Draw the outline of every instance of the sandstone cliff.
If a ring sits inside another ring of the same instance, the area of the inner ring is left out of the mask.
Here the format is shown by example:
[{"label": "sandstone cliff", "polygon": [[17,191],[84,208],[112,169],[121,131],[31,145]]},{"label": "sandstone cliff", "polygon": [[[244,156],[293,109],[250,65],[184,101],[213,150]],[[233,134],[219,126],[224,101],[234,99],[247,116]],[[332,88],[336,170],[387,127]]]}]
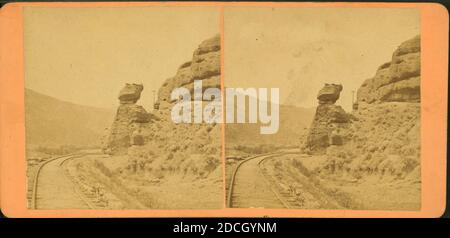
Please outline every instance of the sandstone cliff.
[{"label": "sandstone cliff", "polygon": [[304,151],[315,155],[305,158],[297,157],[289,164],[288,171],[282,165],[277,167],[278,174],[288,173],[286,177],[294,176],[290,169],[292,165],[302,171],[309,171],[301,174],[310,178],[314,182],[313,186],[321,187],[341,206],[353,209],[372,210],[421,210],[421,158],[420,119],[421,115],[420,94],[420,37],[416,37],[401,44],[393,54],[392,61],[379,67],[374,77],[365,81],[358,90],[358,97],[351,113],[347,113],[335,104],[342,89],[340,85],[326,85],[318,94],[319,104],[304,147]]},{"label": "sandstone cliff", "polygon": [[391,61],[384,64],[379,67],[374,77],[366,80],[359,89],[357,95],[357,103],[364,103],[387,102],[420,102],[420,36],[417,36],[401,44],[394,52]]},{"label": "sandstone cliff", "polygon": [[[364,174],[397,179],[405,179],[414,184],[420,182],[420,38],[418,36],[401,44],[395,51],[391,62],[381,65],[378,69],[375,77],[365,81],[358,91],[358,108],[349,115],[349,120],[343,118],[340,122],[348,123],[340,132],[343,140],[338,143],[326,143],[324,128],[333,124],[329,119],[329,110],[322,109],[323,105],[319,105],[310,134],[312,138],[318,138],[314,141],[309,140],[310,146],[325,148],[327,158],[323,172],[338,173],[349,173],[358,178]],[[344,111],[338,110],[337,115],[345,115]]]},{"label": "sandstone cliff", "polygon": [[160,105],[160,109],[164,110],[172,107],[170,99],[170,95],[173,89],[179,87],[184,87],[189,89],[192,93],[194,85],[194,80],[202,80],[203,89],[210,87],[220,88],[220,36],[218,35],[210,39],[203,41],[195,51],[194,51],[192,60],[184,63],[179,67],[175,76],[166,80],[163,84],[158,93],[158,102]]},{"label": "sandstone cliff", "polygon": [[128,84],[121,91],[119,95],[120,105],[114,122],[112,126],[106,150],[113,155],[125,154],[128,159],[126,165],[122,168],[124,173],[137,174],[149,179],[162,179],[170,174],[176,174],[194,179],[211,177],[212,178],[220,178],[220,155],[221,149],[220,126],[215,124],[175,124],[171,119],[171,110],[174,103],[169,99],[173,88],[183,87],[193,90],[193,80],[202,80],[203,88],[210,87],[220,87],[220,37],[216,36],[201,43],[198,48],[194,51],[192,60],[181,65],[174,76],[166,80],[158,92],[157,108],[151,112],[146,112],[144,108],[136,104],[143,89],[143,85]]}]

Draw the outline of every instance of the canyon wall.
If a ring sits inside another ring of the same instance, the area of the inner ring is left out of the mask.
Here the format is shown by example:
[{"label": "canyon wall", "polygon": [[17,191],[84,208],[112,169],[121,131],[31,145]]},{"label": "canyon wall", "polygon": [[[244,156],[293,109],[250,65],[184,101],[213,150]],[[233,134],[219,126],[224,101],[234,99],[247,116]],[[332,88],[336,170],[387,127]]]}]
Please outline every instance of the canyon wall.
[{"label": "canyon wall", "polygon": [[[330,102],[324,104],[319,102],[314,121],[311,127],[308,139],[303,147],[306,152],[326,155],[327,159],[321,170],[324,173],[349,173],[358,178],[364,174],[375,175],[379,178],[405,179],[412,183],[420,183],[420,53],[420,37],[417,36],[401,44],[393,53],[392,61],[382,65],[378,69],[374,77],[367,80],[359,88],[356,102],[357,106],[351,113],[344,112],[341,108],[334,105],[335,93]],[[336,128],[338,136],[334,143],[332,128]]]},{"label": "canyon wall", "polygon": [[381,65],[378,69],[374,77],[366,80],[358,90],[357,95],[357,103],[364,103],[387,102],[420,102],[420,49],[420,36],[417,36],[401,44],[393,53],[391,61]]},{"label": "canyon wall", "polygon": [[128,160],[123,171],[133,174],[141,174],[150,178],[161,179],[170,174],[178,174],[192,178],[221,177],[220,165],[221,143],[221,136],[220,125],[214,124],[174,123],[171,118],[171,110],[176,101],[169,100],[172,90],[178,87],[188,88],[192,93],[194,80],[202,80],[203,88],[212,87],[220,87],[220,39],[218,35],[202,42],[194,52],[191,61],[181,64],[174,76],[166,80],[158,91],[158,97],[153,111],[147,112],[143,107],[136,104],[143,89],[143,85],[127,84],[119,94],[120,104],[113,124],[110,130],[109,138],[104,150],[114,156],[125,155]]}]

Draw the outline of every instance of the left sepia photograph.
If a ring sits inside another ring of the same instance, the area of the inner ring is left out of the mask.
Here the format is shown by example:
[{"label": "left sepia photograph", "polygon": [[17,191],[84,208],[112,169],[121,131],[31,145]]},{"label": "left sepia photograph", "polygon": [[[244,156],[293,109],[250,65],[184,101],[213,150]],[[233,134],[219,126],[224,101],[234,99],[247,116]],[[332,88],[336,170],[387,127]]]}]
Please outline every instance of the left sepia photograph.
[{"label": "left sepia photograph", "polygon": [[[24,7],[24,60],[27,184],[28,209],[218,209],[224,207],[224,197],[222,160],[221,123],[175,123],[170,110],[181,100],[170,95],[174,89],[183,88],[191,92],[196,90],[195,80],[202,80],[204,87],[221,87],[221,64],[220,9],[216,7],[89,7],[75,8],[53,7]],[[205,99],[195,97],[196,103],[202,103]]]}]

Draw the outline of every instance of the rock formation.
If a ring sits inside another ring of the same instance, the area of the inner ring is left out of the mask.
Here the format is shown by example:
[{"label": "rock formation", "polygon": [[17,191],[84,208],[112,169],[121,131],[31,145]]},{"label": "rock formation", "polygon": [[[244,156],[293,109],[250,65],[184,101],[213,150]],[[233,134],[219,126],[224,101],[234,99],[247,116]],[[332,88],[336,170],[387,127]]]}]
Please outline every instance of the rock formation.
[{"label": "rock formation", "polygon": [[401,44],[394,52],[391,61],[384,64],[379,67],[374,77],[366,80],[359,89],[357,93],[357,103],[396,102],[420,102],[420,48],[420,36],[417,36]]},{"label": "rock formation", "polygon": [[[340,106],[334,105],[342,89],[342,85],[327,84],[320,90],[318,96],[319,104],[307,139],[304,148],[307,152],[320,154],[326,152],[326,148],[332,145],[343,145],[348,138],[354,134],[358,134],[358,131],[347,130],[346,128],[358,126],[364,127],[367,122],[365,115],[371,113],[373,118],[371,110],[376,110],[381,107],[380,112],[384,116],[383,110],[389,111],[395,111],[395,105],[385,104],[393,102],[415,103],[420,102],[420,36],[416,36],[400,45],[394,52],[391,61],[381,65],[378,69],[374,77],[366,80],[357,91],[357,104],[359,109],[352,114],[347,114]],[[350,124],[350,118],[361,121],[356,125]],[[411,111],[416,112],[417,106],[409,105]],[[384,104],[379,107],[372,104]],[[379,121],[385,120],[380,118]]]},{"label": "rock formation", "polygon": [[340,93],[341,92],[343,88],[342,85],[338,84],[325,84],[325,85],[319,92],[317,98],[319,100],[319,104],[333,104],[339,99]]},{"label": "rock formation", "polygon": [[143,85],[141,84],[126,84],[124,88],[119,92],[119,96],[118,99],[120,100],[120,104],[135,104],[140,97],[140,95],[143,89]]},{"label": "rock formation", "polygon": [[341,135],[341,130],[347,127],[349,122],[349,115],[343,110],[341,106],[335,105],[335,103],[339,97],[340,93],[343,89],[342,85],[332,84],[326,84],[319,92],[317,98],[319,102],[307,139],[303,149],[309,153],[321,154],[325,153],[326,148],[331,145],[340,145],[343,143],[343,139]]},{"label": "rock formation", "polygon": [[105,149],[106,152],[112,154],[125,154],[129,146],[134,143],[135,139],[131,137],[136,134],[135,130],[143,124],[150,122],[152,117],[142,106],[136,104],[140,97],[140,95],[143,89],[143,85],[139,84],[126,84],[124,88],[120,92],[118,98],[120,102],[114,121],[111,127],[110,134]]},{"label": "rock formation", "polygon": [[131,173],[143,173],[150,179],[161,179],[168,174],[176,173],[193,178],[221,177],[220,161],[221,145],[221,135],[220,126],[213,124],[191,124],[185,123],[175,124],[171,119],[171,110],[174,103],[170,99],[172,90],[179,87],[183,87],[193,90],[194,80],[202,80],[203,88],[210,87],[220,87],[220,37],[216,36],[202,42],[194,52],[192,60],[181,65],[174,76],[166,80],[158,91],[157,108],[150,113],[146,112],[144,108],[136,104],[143,89],[143,85],[128,84],[120,91],[119,96],[120,103],[115,120],[112,126],[107,147],[108,152],[115,155],[126,155],[128,159],[127,171]]},{"label": "rock formation", "polygon": [[[353,176],[359,178],[364,174],[393,179],[405,179],[413,184],[420,183],[420,47],[420,37],[418,36],[401,44],[394,52],[391,62],[381,65],[378,69],[375,77],[365,81],[358,91],[358,109],[349,114],[345,113],[341,108],[333,104],[319,104],[316,115],[305,147],[313,152],[326,153],[326,162],[323,167],[325,173],[349,173]],[[336,131],[330,128],[339,128]]]},{"label": "rock formation", "polygon": [[172,107],[170,99],[170,96],[173,89],[179,87],[184,87],[193,92],[194,80],[202,80],[202,85],[203,89],[211,87],[220,88],[220,46],[220,36],[218,35],[210,39],[203,41],[194,52],[192,60],[183,64],[179,67],[175,76],[166,80],[163,85],[159,90],[158,95],[158,102],[163,110]]}]

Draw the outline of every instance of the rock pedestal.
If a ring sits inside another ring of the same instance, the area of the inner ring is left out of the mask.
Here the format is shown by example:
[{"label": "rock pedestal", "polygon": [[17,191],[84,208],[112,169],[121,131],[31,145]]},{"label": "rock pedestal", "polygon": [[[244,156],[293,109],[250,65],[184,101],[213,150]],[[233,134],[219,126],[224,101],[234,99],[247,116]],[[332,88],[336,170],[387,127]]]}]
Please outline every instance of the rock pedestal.
[{"label": "rock pedestal", "polygon": [[340,128],[346,127],[350,120],[349,115],[341,108],[343,107],[334,104],[339,97],[340,93],[343,89],[342,85],[332,84],[326,84],[319,92],[317,98],[319,101],[319,106],[317,107],[315,116],[312,124],[305,144],[303,148],[305,152],[317,154],[321,154],[326,152],[326,148],[331,145],[343,145],[343,137],[339,134]]},{"label": "rock pedestal", "polygon": [[325,84],[325,85],[319,92],[317,98],[319,100],[319,104],[333,104],[339,99],[340,93],[341,92],[343,88],[342,85],[338,84]]},{"label": "rock pedestal", "polygon": [[120,92],[118,98],[120,101],[120,105],[117,110],[116,116],[112,126],[106,147],[109,154],[125,154],[128,148],[132,144],[141,145],[145,143],[142,138],[136,139],[132,136],[134,131],[140,126],[139,124],[149,123],[151,120],[151,116],[142,106],[134,104],[139,100],[143,87],[141,84],[126,84],[124,88]]},{"label": "rock pedestal", "polygon": [[118,100],[119,98],[121,104],[134,104],[139,100],[140,96],[141,93],[143,89],[143,85],[141,84],[129,84],[127,83],[123,89],[119,92],[119,95]]}]

